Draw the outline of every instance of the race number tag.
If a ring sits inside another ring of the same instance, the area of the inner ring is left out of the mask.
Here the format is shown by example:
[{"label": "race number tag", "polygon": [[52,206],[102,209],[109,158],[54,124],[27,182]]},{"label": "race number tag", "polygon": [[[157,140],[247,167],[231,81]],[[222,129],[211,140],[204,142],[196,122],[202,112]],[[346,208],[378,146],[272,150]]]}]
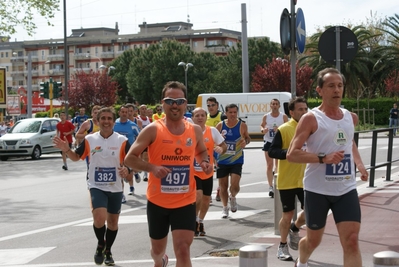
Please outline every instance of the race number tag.
[{"label": "race number tag", "polygon": [[161,192],[164,193],[187,193],[189,190],[190,167],[189,165],[177,166],[173,166],[167,165],[163,167],[165,167],[170,169],[171,171],[167,176],[161,179]]},{"label": "race number tag", "polygon": [[345,154],[343,159],[342,160],[342,161],[337,164],[326,164],[326,174],[325,178],[327,182],[342,182],[342,181],[351,179],[352,173],[351,159],[351,155],[349,154]]},{"label": "race number tag", "polygon": [[94,178],[95,182],[106,183],[116,182],[116,168],[114,167],[96,167],[95,169]]},{"label": "race number tag", "polygon": [[274,138],[274,137],[276,133],[274,130],[275,129],[269,129],[269,137]]},{"label": "race number tag", "polygon": [[236,153],[236,142],[234,141],[225,141],[227,146],[227,150],[226,150],[225,154],[231,155],[235,155]]},{"label": "race number tag", "polygon": [[[198,172],[203,172],[203,171],[200,165],[196,160],[195,158],[194,160],[194,170]],[[208,161],[210,161],[210,158],[208,154]]]}]

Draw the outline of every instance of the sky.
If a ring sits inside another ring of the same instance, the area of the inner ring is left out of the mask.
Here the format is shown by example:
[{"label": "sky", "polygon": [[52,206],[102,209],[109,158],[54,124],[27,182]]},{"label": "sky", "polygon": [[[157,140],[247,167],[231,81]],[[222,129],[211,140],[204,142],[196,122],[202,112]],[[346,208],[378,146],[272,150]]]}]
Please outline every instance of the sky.
[{"label": "sky", "polygon": [[[222,28],[241,32],[241,10],[242,4],[246,5],[248,37],[261,36],[270,37],[271,41],[280,43],[280,17],[284,8],[290,9],[290,0],[160,0],[66,0],[67,24],[67,35],[71,34],[73,29],[102,27],[115,28],[115,23],[118,22],[120,34],[134,34],[139,32],[139,25],[145,21],[149,24],[180,21],[187,22],[188,16],[195,30],[203,29]],[[372,15],[381,18],[389,17],[399,13],[399,5],[396,0],[298,0],[295,9],[301,8],[304,14],[306,27],[306,35],[309,36],[316,32],[317,28],[324,28],[324,26],[344,26],[349,23],[357,25],[366,22]],[[63,21],[63,0],[60,0],[60,11],[56,12],[55,18],[51,20],[55,27],[48,27],[45,20],[36,15],[34,20],[38,28],[33,36],[29,36],[23,28],[17,28],[18,32],[11,36],[11,41],[54,39],[63,38],[64,28]]]}]

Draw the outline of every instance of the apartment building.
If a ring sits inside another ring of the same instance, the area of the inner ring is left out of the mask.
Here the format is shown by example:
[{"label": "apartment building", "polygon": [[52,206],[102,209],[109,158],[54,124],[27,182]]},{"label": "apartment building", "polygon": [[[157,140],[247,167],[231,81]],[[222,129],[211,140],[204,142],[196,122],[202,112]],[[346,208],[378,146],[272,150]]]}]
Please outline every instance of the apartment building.
[{"label": "apartment building", "polygon": [[[73,29],[71,35],[67,37],[68,66],[65,66],[64,53],[64,39],[51,39],[32,41],[13,42],[3,37],[0,43],[0,68],[6,68],[6,86],[7,92],[17,92],[21,86],[27,89],[28,71],[28,64],[30,60],[31,66],[32,92],[39,91],[40,82],[48,81],[51,76],[54,81],[61,81],[64,85],[65,70],[67,69],[70,77],[77,69],[86,71],[97,70],[106,66],[125,51],[131,49],[146,48],[150,45],[166,39],[173,39],[188,45],[194,52],[208,52],[220,55],[226,55],[231,47],[236,47],[241,38],[241,32],[221,28],[194,30],[193,24],[185,22],[171,22],[150,24],[143,22],[140,26],[140,33],[119,35],[118,23],[115,24],[115,28],[91,28]],[[0,115],[5,112],[5,105],[0,104]]]}]

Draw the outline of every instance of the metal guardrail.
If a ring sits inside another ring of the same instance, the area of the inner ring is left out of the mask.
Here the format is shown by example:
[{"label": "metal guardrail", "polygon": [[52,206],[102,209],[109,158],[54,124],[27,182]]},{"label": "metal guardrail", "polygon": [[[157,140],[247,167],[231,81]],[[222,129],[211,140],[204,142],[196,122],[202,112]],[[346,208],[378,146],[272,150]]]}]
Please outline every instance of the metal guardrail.
[{"label": "metal guardrail", "polygon": [[[369,170],[369,187],[375,187],[374,183],[375,179],[375,170],[381,167],[386,167],[386,181],[391,181],[391,173],[392,163],[399,161],[399,158],[394,159],[392,158],[393,150],[393,139],[394,137],[393,132],[396,128],[383,128],[379,129],[364,131],[359,131],[354,133],[354,139],[357,146],[358,144],[359,134],[365,134],[371,133],[372,143],[371,152],[370,165],[365,169]],[[387,158],[386,162],[376,164],[376,158],[378,138],[378,133],[384,133],[388,131],[388,143]]]}]

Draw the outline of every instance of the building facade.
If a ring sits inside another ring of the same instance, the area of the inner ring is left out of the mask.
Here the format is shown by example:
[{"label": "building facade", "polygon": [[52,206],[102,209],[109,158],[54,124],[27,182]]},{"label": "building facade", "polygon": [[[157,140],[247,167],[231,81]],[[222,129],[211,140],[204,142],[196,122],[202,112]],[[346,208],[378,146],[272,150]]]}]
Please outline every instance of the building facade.
[{"label": "building facade", "polygon": [[[241,32],[219,28],[213,29],[193,30],[193,24],[185,22],[175,22],[148,24],[144,22],[140,26],[140,33],[120,35],[117,22],[114,28],[95,28],[73,29],[71,35],[67,37],[67,46],[68,66],[65,66],[64,47],[64,39],[52,39],[33,41],[10,42],[8,38],[2,38],[3,42],[0,43],[0,67],[6,69],[6,87],[8,93],[16,93],[21,86],[27,89],[27,82],[29,74],[27,67],[30,59],[31,66],[32,92],[39,91],[39,83],[48,81],[51,76],[54,81],[64,82],[67,69],[69,78],[77,69],[86,71],[102,69],[125,51],[132,49],[146,48],[152,44],[160,42],[165,39],[172,39],[188,45],[195,52],[208,52],[220,55],[226,55],[231,47],[236,47],[241,40]],[[0,118],[6,113],[6,107],[0,104]]]}]

